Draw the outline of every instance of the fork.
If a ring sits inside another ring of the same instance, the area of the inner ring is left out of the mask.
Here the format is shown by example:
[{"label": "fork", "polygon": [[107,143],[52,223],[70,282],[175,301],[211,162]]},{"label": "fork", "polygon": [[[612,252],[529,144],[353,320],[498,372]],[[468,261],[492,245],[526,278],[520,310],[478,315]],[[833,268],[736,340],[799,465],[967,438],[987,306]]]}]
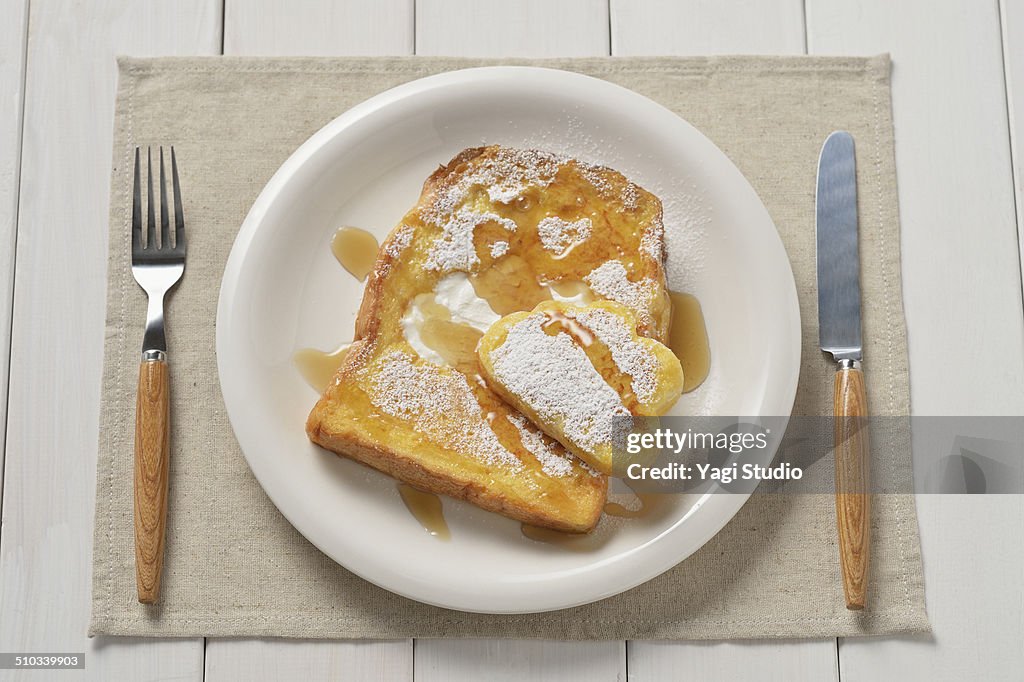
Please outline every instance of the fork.
[{"label": "fork", "polygon": [[169,371],[164,326],[164,300],[167,293],[180,279],[184,270],[186,245],[180,187],[174,147],[170,148],[175,227],[172,235],[169,223],[163,147],[160,147],[159,191],[160,197],[160,232],[156,228],[151,150],[147,147],[148,187],[147,229],[143,235],[140,158],[140,150],[136,146],[135,153],[132,223],[132,274],[148,296],[147,318],[140,365],[136,408],[134,474],[134,516],[136,569],[138,601],[145,604],[154,604],[158,597],[163,560],[167,506],[169,457]]}]

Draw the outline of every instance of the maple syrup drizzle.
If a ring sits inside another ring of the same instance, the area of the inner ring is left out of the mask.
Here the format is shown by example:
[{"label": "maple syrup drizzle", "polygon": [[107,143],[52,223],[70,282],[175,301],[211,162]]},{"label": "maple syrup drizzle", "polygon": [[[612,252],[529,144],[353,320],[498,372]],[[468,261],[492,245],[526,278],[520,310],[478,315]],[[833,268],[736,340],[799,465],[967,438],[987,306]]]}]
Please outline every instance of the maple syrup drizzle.
[{"label": "maple syrup drizzle", "polygon": [[582,348],[593,366],[604,379],[619,395],[623,403],[632,413],[638,413],[642,405],[632,390],[632,377],[621,371],[616,363],[609,347],[595,336],[592,331],[583,325],[577,320],[558,311],[544,311],[548,319],[542,326],[545,332],[553,336],[563,332],[570,336],[578,346]]},{"label": "maple syrup drizzle", "polygon": [[293,362],[303,377],[310,386],[322,393],[329,385],[334,376],[344,361],[350,349],[351,343],[346,343],[332,351],[326,351],[310,348],[304,348],[297,351],[293,354]]},{"label": "maple syrup drizzle", "polygon": [[595,337],[591,330],[581,324],[574,318],[555,310],[544,312],[548,320],[543,323],[542,327],[548,335],[554,336],[563,331],[574,339],[576,343],[585,349],[595,343]]},{"label": "maple syrup drizzle", "polygon": [[341,266],[359,280],[364,281],[376,262],[379,245],[375,236],[367,231],[354,227],[341,227],[336,232],[332,240],[331,251]]},{"label": "maple syrup drizzle", "polygon": [[451,320],[451,311],[446,307],[437,303],[433,294],[420,294],[414,301],[424,318],[417,326],[422,343],[437,353],[452,367],[467,377],[470,387],[483,411],[483,415],[501,444],[514,453],[525,449],[517,428],[505,417],[507,405],[487,389],[486,383],[479,373],[479,364],[476,348],[483,333],[474,327]]},{"label": "maple syrup drizzle", "polygon": [[595,300],[593,293],[587,285],[581,281],[568,279],[550,282],[547,285],[553,292],[564,298],[574,299],[579,298],[579,303],[584,305]]},{"label": "maple syrup drizzle", "polygon": [[413,516],[431,536],[443,541],[450,541],[451,533],[444,517],[442,501],[438,495],[420,490],[406,483],[398,483],[397,487],[403,502]]},{"label": "maple syrup drizzle", "polygon": [[711,360],[709,342],[706,326],[700,303],[693,295],[670,291],[669,295],[672,303],[672,319],[669,337],[669,346],[681,363],[684,375],[683,393],[690,392],[702,384],[709,374]]},{"label": "maple syrup drizzle", "polygon": [[452,321],[450,312],[447,308],[432,301],[421,303],[420,308],[425,318],[419,326],[420,338],[425,345],[435,351],[451,366],[471,378],[478,373],[478,362],[476,352],[477,345],[483,333],[474,327],[461,323]]},{"label": "maple syrup drizzle", "polygon": [[534,206],[534,201],[532,197],[524,194],[514,199],[513,205],[518,211],[525,212],[530,211]]},{"label": "maple syrup drizzle", "polygon": [[485,300],[496,313],[503,316],[516,312],[531,310],[542,301],[551,300],[550,290],[539,283],[533,268],[521,257],[516,255],[506,255],[494,262],[491,266],[472,275],[470,281],[477,296]]}]

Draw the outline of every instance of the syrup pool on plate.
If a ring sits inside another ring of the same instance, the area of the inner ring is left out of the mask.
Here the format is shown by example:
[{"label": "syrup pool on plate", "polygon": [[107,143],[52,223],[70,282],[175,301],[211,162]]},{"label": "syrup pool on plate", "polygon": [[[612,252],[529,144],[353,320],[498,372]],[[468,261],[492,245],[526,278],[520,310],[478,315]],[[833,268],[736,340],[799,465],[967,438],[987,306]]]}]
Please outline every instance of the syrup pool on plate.
[{"label": "syrup pool on plate", "polygon": [[336,232],[332,240],[331,249],[335,257],[342,266],[346,270],[359,280],[364,281],[374,266],[377,256],[379,245],[375,236],[367,231],[354,227],[341,227]]},{"label": "syrup pool on plate", "polygon": [[423,527],[426,532],[440,540],[446,541],[450,540],[451,534],[443,513],[443,507],[442,502],[438,495],[420,490],[405,483],[398,483],[397,487],[403,502],[411,514]]},{"label": "syrup pool on plate", "polygon": [[324,391],[348,354],[351,344],[347,342],[331,352],[310,348],[304,348],[296,351],[293,356],[293,362],[307,383],[319,392]]},{"label": "syrup pool on plate", "polygon": [[[372,234],[359,228],[346,226],[338,229],[332,238],[331,251],[341,266],[360,281],[364,281],[374,265],[378,250],[377,238]],[[321,393],[326,388],[344,360],[351,344],[347,343],[332,351],[323,351],[311,348],[303,348],[294,353],[293,362],[307,383]]]},{"label": "syrup pool on plate", "polygon": [[683,393],[689,392],[701,385],[708,376],[711,360],[709,342],[706,326],[700,303],[694,295],[669,291],[673,312],[668,345],[680,361],[684,375]]}]

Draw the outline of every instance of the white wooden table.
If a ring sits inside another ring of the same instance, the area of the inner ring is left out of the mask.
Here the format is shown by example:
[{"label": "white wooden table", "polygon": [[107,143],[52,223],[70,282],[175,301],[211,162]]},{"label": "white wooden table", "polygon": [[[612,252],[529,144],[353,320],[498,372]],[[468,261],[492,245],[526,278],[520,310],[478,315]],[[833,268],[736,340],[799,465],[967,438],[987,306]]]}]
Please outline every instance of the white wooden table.
[{"label": "white wooden table", "polygon": [[[1023,496],[977,497],[928,496],[918,500],[932,637],[753,643],[556,642],[425,640],[346,642],[217,639],[157,640],[87,640],[95,460],[103,332],[106,235],[116,55],[351,55],[390,54],[526,56],[753,53],[784,54],[892,54],[905,302],[909,333],[913,409],[916,414],[1024,414],[1024,316],[1019,235],[1024,234],[1024,0],[334,0],[0,0],[0,451],[5,457],[0,545],[0,651],[87,651],[87,670],[60,673],[59,679],[156,680],[378,679],[383,680],[877,680],[1024,679]],[[24,679],[49,679],[57,673],[22,672]]]}]

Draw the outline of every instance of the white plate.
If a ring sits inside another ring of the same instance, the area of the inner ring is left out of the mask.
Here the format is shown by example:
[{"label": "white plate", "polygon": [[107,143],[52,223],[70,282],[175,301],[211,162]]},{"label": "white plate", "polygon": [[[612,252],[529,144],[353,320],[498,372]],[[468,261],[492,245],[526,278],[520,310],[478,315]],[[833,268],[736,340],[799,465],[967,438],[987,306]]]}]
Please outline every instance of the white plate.
[{"label": "white plate", "polygon": [[712,346],[712,372],[703,386],[679,401],[678,413],[789,416],[795,393],[800,361],[800,323],[795,287],[788,259],[767,211],[743,176],[715,145],[674,113],[638,94],[605,81],[561,71],[519,67],[466,69],[427,78],[389,90],[347,111],[310,138],[281,167],[258,197],[237,237],[224,274],[218,310],[217,347],[220,380],[230,420],[251,469],[277,507],[305,537],[340,564],[373,583],[416,600],[459,610],[505,613],[549,611],[599,600],[645,582],[689,556],[721,529],[745,502],[743,494],[678,496],[667,512],[639,521],[605,518],[583,552],[525,539],[518,523],[446,497],[443,508],[453,535],[448,543],[429,536],[404,508],[391,478],[309,444],[303,422],[317,396],[293,367],[292,353],[303,346],[329,349],[349,340],[363,287],[337,265],[328,246],[337,226],[358,225],[383,238],[417,199],[423,180],[463,148],[489,143],[542,148],[613,167],[660,197],[664,202],[671,288],[695,293],[703,305]]}]

